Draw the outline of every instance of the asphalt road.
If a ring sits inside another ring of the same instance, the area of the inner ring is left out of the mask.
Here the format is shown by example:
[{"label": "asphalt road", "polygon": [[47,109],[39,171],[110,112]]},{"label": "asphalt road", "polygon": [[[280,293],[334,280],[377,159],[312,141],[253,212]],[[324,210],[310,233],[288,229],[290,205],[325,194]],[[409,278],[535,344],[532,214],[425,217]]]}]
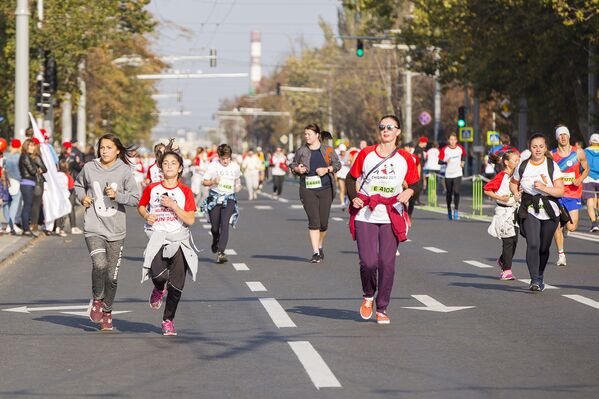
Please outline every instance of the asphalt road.
[{"label": "asphalt road", "polygon": [[[450,222],[441,214],[416,210],[409,242],[400,244],[395,285],[389,310],[391,325],[383,326],[359,318],[361,291],[356,247],[347,230],[347,215],[337,208],[333,210],[323,264],[310,264],[306,217],[297,197],[297,185],[286,184],[284,196],[289,202],[275,201],[263,195],[251,203],[241,196],[242,215],[237,229],[232,231],[229,248],[235,252],[223,266],[215,263],[209,248],[211,238],[201,219],[192,228],[201,253],[198,281],[188,279],[175,321],[178,337],[162,337],[160,329],[161,312],[152,311],[146,304],[152,283],[139,284],[142,254],[146,241],[141,220],[132,207],[129,213],[128,232],[114,311],[128,312],[114,315],[115,332],[101,332],[84,316],[65,312],[83,312],[91,296],[90,261],[82,236],[43,239],[12,264],[0,269],[0,398],[67,397],[322,398],[599,398],[599,240],[567,239],[568,266],[560,269],[551,264],[545,282],[557,288],[533,295],[522,281],[500,282],[495,262],[500,250],[500,241],[486,234],[487,222],[465,220]],[[528,278],[522,240],[516,255],[514,273],[518,279]]]}]

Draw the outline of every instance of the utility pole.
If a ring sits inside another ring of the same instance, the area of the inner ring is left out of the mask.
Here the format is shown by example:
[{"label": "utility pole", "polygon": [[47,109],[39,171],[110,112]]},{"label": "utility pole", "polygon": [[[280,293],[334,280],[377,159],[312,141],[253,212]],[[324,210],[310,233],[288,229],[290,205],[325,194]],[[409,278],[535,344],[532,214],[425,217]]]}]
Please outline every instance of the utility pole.
[{"label": "utility pole", "polygon": [[411,58],[408,54],[406,57],[405,85],[405,128],[404,132],[405,142],[412,141],[412,73],[410,68]]},{"label": "utility pole", "polygon": [[588,125],[588,134],[590,135],[596,133],[596,127],[594,123],[594,120],[596,116],[597,102],[597,76],[595,72],[595,65],[594,60],[595,46],[589,39],[588,62],[588,109],[587,113]]},{"label": "utility pole", "polygon": [[518,127],[518,145],[521,150],[527,147],[527,102],[526,98],[523,94],[519,100],[519,104]]},{"label": "utility pole", "polygon": [[440,72],[438,66],[438,62],[440,59],[439,53],[440,49],[438,47],[434,49],[435,56],[435,60],[437,64],[435,72],[434,80],[435,84],[434,101],[434,140],[437,141],[439,136],[441,123],[441,93]]},{"label": "utility pole", "polygon": [[18,0],[16,12],[16,41],[15,86],[15,136],[20,139],[24,139],[26,130],[29,125],[28,113],[29,111],[29,18],[30,14],[29,9],[28,0]]},{"label": "utility pole", "polygon": [[79,73],[78,82],[80,94],[79,100],[77,106],[77,142],[79,143],[81,151],[85,151],[86,141],[86,126],[87,122],[86,117],[86,84],[82,77],[83,72],[85,68],[85,64],[83,60],[79,65]]},{"label": "utility pole", "polygon": [[479,98],[475,89],[474,92],[472,116],[473,130],[474,134],[473,151],[473,174],[480,174],[480,166],[481,156],[483,151],[478,151],[481,149],[480,124],[480,115]]},{"label": "utility pole", "polygon": [[72,108],[71,97],[72,97],[70,93],[66,93],[63,98],[61,105],[61,114],[62,136],[62,141],[71,141],[72,137]]}]

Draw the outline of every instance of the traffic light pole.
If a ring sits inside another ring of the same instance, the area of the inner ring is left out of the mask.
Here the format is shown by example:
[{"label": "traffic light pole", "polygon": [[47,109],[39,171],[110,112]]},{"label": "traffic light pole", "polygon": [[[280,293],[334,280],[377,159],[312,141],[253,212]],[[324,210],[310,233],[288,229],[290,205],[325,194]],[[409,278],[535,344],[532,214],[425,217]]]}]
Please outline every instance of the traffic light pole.
[{"label": "traffic light pole", "polygon": [[30,14],[29,9],[28,0],[18,0],[16,12],[16,41],[15,86],[15,117],[14,115],[15,138],[24,139],[26,130],[29,125],[28,113],[29,111],[29,18]]}]

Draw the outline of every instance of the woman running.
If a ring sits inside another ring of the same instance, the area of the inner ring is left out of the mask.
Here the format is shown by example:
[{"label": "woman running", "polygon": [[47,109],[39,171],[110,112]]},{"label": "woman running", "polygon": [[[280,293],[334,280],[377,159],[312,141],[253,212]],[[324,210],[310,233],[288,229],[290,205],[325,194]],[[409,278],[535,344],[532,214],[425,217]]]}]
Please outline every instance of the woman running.
[{"label": "woman running", "polygon": [[310,263],[320,263],[324,258],[323,245],[326,234],[331,207],[335,192],[335,183],[334,174],[341,169],[341,162],[332,147],[322,144],[321,132],[318,124],[310,124],[304,128],[304,136],[306,143],[298,149],[290,166],[293,172],[300,176],[299,193],[301,202],[308,217],[309,236],[313,253]]},{"label": "woman running", "polygon": [[275,196],[280,197],[282,193],[285,177],[287,173],[289,168],[286,155],[281,147],[277,147],[275,153],[271,155],[270,161],[273,185],[273,192]]},{"label": "woman running", "polygon": [[509,150],[502,154],[501,162],[503,166],[498,174],[484,186],[484,193],[488,196],[496,201],[497,205],[493,219],[488,231],[493,236],[502,239],[502,253],[496,262],[501,269],[500,280],[514,280],[515,278],[512,272],[512,262],[518,240],[518,227],[515,218],[518,205],[510,189],[509,184],[512,176],[519,163],[520,157],[519,152],[515,150]]},{"label": "woman running", "polygon": [[[407,205],[414,192],[419,179],[417,167],[412,155],[398,147],[401,132],[399,119],[393,115],[386,115],[381,118],[378,125],[380,136],[379,144],[366,147],[360,151],[347,177],[348,194],[351,202],[349,227],[353,237],[357,242],[363,293],[363,299],[360,309],[360,314],[363,319],[371,319],[373,312],[373,305],[376,306],[376,319],[378,324],[389,324],[390,320],[387,314],[394,279],[396,256],[398,243],[407,240],[408,222]],[[359,181],[359,190],[355,187]]]},{"label": "woman running", "polygon": [[202,203],[201,208],[205,215],[206,213],[212,227],[211,230],[213,241],[211,247],[212,252],[217,254],[217,263],[222,264],[228,260],[225,254],[225,250],[229,237],[229,223],[235,228],[239,215],[236,193],[241,190],[241,184],[240,179],[241,173],[239,164],[232,162],[232,148],[227,144],[221,144],[217,149],[218,161],[210,163],[205,173],[203,182],[204,186],[211,187],[208,196]]},{"label": "woman running", "polygon": [[177,335],[173,322],[185,283],[187,271],[195,282],[198,265],[198,259],[189,229],[195,221],[196,206],[194,196],[190,188],[179,182],[184,169],[182,156],[172,148],[173,138],[156,161],[163,175],[163,181],[152,183],[146,187],[139,203],[138,212],[146,220],[145,229],[149,239],[144,255],[142,282],[151,277],[154,287],[149,299],[149,306],[156,311],[161,307],[164,296],[167,296],[162,322],[162,331],[165,336]]},{"label": "woman running", "polygon": [[[439,163],[446,163],[445,179],[446,197],[448,220],[458,220],[459,216],[458,212],[460,197],[460,189],[466,154],[465,149],[458,143],[458,139],[456,133],[450,133],[448,137],[448,145],[444,146],[440,151],[439,158]],[[451,206],[453,198],[454,207],[453,212]]]},{"label": "woman running", "polygon": [[86,163],[76,180],[74,188],[78,199],[86,209],[84,215],[84,236],[92,261],[92,300],[89,317],[93,322],[100,323],[101,331],[112,330],[112,309],[117,287],[118,274],[126,231],[126,222],[125,205],[137,206],[140,196],[131,166],[132,147],[125,147],[115,134],[105,134],[98,140],[97,159]]},{"label": "woman running", "polygon": [[515,170],[510,183],[510,189],[516,199],[521,202],[518,214],[521,233],[527,243],[526,259],[531,279],[529,290],[536,292],[543,291],[545,287],[544,282],[544,273],[548,259],[553,236],[561,220],[569,218],[561,206],[558,200],[564,193],[563,175],[559,167],[553,160],[551,155],[547,156],[547,148],[545,135],[535,134],[529,140],[530,157],[522,162]]}]

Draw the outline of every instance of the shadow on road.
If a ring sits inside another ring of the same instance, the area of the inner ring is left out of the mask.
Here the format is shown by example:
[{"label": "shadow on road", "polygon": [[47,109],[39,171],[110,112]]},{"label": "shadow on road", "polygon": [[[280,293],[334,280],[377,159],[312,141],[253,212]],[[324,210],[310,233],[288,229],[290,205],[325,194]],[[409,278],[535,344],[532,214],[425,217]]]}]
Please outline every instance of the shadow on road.
[{"label": "shadow on road", "polygon": [[252,258],[264,259],[279,260],[297,262],[307,262],[310,260],[307,258],[294,256],[276,255],[252,255]]},{"label": "shadow on road", "polygon": [[432,274],[434,274],[442,276],[452,276],[456,277],[473,278],[479,278],[486,279],[495,280],[499,279],[495,276],[485,275],[470,273],[448,272],[432,272]]},{"label": "shadow on road", "polygon": [[310,306],[297,306],[286,310],[290,313],[301,314],[331,319],[344,320],[349,320],[360,321],[362,320],[359,314],[355,309],[351,311],[342,309],[326,308]]},{"label": "shadow on road", "polygon": [[[65,326],[74,328],[90,332],[99,332],[98,325],[82,317],[74,317],[58,315],[49,315],[33,319],[33,320]],[[112,332],[153,333],[161,334],[161,328],[153,324],[128,321],[115,317],[113,320],[113,324],[116,331]]]},{"label": "shadow on road", "polygon": [[487,290],[492,289],[490,290],[495,290],[515,292],[525,294],[530,294],[530,291],[521,286],[510,286],[509,283],[505,284],[497,284],[475,283],[465,283],[459,282],[457,283],[451,283],[452,286],[462,287],[469,288],[475,288]]}]

